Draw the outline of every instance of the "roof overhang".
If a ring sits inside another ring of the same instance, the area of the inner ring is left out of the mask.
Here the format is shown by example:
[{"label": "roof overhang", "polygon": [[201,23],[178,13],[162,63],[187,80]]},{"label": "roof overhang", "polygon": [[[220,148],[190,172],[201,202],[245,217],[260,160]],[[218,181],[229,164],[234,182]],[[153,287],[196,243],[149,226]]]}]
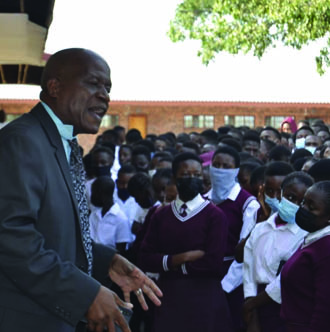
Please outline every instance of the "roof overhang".
[{"label": "roof overhang", "polygon": [[49,26],[52,20],[53,9],[55,0],[9,0],[1,2],[0,9],[0,43],[1,47],[0,58],[0,83],[29,84],[39,84],[42,71],[45,64],[49,56],[44,53],[45,44]]}]

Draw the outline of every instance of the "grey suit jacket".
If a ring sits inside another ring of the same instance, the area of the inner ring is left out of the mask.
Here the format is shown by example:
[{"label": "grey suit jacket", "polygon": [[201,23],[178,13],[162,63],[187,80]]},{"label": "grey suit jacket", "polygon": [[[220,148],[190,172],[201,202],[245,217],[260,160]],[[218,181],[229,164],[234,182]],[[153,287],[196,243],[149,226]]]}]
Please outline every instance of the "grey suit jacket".
[{"label": "grey suit jacket", "polygon": [[[68,164],[60,136],[55,125],[40,103],[29,113],[24,115],[0,130],[0,308],[10,308],[31,314],[31,320],[36,315],[48,316],[73,327],[81,319],[94,299],[100,287],[100,283],[86,274],[87,262],[83,247],[78,216],[78,209],[72,185]],[[94,245],[94,271],[100,279],[106,278],[109,264],[115,252],[111,249]],[[45,326],[40,330],[47,330]]]}]

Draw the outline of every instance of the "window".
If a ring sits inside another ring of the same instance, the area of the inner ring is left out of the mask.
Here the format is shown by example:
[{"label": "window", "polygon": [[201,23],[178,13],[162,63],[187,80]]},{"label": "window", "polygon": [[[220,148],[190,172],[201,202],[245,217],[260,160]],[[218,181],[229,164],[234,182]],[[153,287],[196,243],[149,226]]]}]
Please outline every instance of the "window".
[{"label": "window", "polygon": [[214,116],[212,115],[185,115],[184,118],[184,128],[214,128]]},{"label": "window", "polygon": [[106,128],[114,127],[114,126],[118,125],[119,121],[119,116],[117,115],[113,115],[105,114],[103,118],[101,123],[101,127]]},{"label": "window", "polygon": [[287,117],[285,116],[267,116],[265,119],[265,124],[266,126],[270,126],[276,129],[280,129],[282,121]]},{"label": "window", "polygon": [[225,125],[232,125],[236,127],[243,126],[247,126],[251,128],[254,128],[255,118],[254,116],[224,116],[224,119]]}]

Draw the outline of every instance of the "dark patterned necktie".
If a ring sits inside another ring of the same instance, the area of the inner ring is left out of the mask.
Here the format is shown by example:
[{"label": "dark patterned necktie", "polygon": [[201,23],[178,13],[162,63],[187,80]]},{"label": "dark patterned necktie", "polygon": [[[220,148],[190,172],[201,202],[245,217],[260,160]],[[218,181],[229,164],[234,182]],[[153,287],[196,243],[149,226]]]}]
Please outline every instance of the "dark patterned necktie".
[{"label": "dark patterned necktie", "polygon": [[186,212],[187,208],[187,206],[185,203],[181,205],[180,212],[180,216],[182,217],[186,217],[187,215],[187,210]]},{"label": "dark patterned necktie", "polygon": [[88,263],[88,274],[91,275],[92,273],[92,264],[93,260],[92,251],[92,243],[90,234],[89,223],[89,208],[86,194],[85,179],[85,172],[84,168],[81,154],[77,139],[74,139],[69,142],[71,148],[70,161],[70,171],[73,183],[73,187],[78,205],[80,217],[80,224],[82,239]]}]

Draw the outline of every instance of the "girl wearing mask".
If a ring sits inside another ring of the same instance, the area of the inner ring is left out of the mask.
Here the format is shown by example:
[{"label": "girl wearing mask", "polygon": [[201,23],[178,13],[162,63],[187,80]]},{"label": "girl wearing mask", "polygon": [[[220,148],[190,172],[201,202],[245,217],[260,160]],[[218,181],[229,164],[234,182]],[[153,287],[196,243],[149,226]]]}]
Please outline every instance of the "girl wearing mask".
[{"label": "girl wearing mask", "polygon": [[143,241],[139,257],[140,265],[144,270],[161,274],[158,282],[164,294],[161,307],[155,308],[154,321],[154,330],[158,332],[178,332],[187,331],[194,332],[207,331],[212,332],[225,331],[231,331],[229,314],[223,291],[219,282],[227,237],[227,221],[222,211],[200,195],[203,189],[202,163],[197,155],[190,153],[181,153],[174,158],[172,167],[174,180],[177,186],[178,194],[177,198],[168,205],[164,206],[156,211],[152,217],[146,236]]},{"label": "girl wearing mask", "polygon": [[271,163],[266,167],[264,177],[264,184],[260,187],[258,195],[258,200],[262,208],[258,212],[258,222],[266,220],[273,214],[278,211],[279,204],[281,196],[281,186],[283,181],[286,176],[294,171],[291,165],[285,162],[276,161]]},{"label": "girl wearing mask", "polygon": [[[305,192],[314,182],[312,177],[303,172],[293,172],[286,177],[282,183],[281,188],[281,199],[278,207],[278,211],[269,217],[267,221],[257,224],[247,241],[244,250],[244,296],[246,300],[244,306],[244,312],[247,325],[249,330],[265,332],[285,332],[284,322],[280,318],[280,305],[281,301],[280,290],[280,278],[278,276],[283,265],[296,250],[307,233],[296,225],[295,220],[295,216],[303,199]],[[259,329],[255,326],[259,325]]]},{"label": "girl wearing mask", "polygon": [[255,197],[240,187],[237,179],[240,163],[240,157],[236,150],[230,147],[222,147],[215,151],[210,168],[210,174],[212,186],[210,197],[213,203],[220,207],[225,214],[228,220],[228,236],[222,272],[222,286],[226,294],[230,310],[233,323],[237,331],[243,328],[243,322],[241,318],[241,310],[243,303],[243,292],[242,283],[243,279],[242,264],[237,262],[234,258],[235,253],[235,249],[240,240],[244,239],[252,230],[256,222],[257,210],[259,209],[259,205]]},{"label": "girl wearing mask", "polygon": [[330,275],[330,181],[321,181],[309,188],[305,194],[303,202],[296,215],[296,222],[298,226],[309,233],[304,239],[300,247],[291,257],[284,266],[281,273],[281,293],[282,299],[281,316],[285,323],[288,332],[292,332],[329,331],[330,321],[330,289],[329,285]]}]

